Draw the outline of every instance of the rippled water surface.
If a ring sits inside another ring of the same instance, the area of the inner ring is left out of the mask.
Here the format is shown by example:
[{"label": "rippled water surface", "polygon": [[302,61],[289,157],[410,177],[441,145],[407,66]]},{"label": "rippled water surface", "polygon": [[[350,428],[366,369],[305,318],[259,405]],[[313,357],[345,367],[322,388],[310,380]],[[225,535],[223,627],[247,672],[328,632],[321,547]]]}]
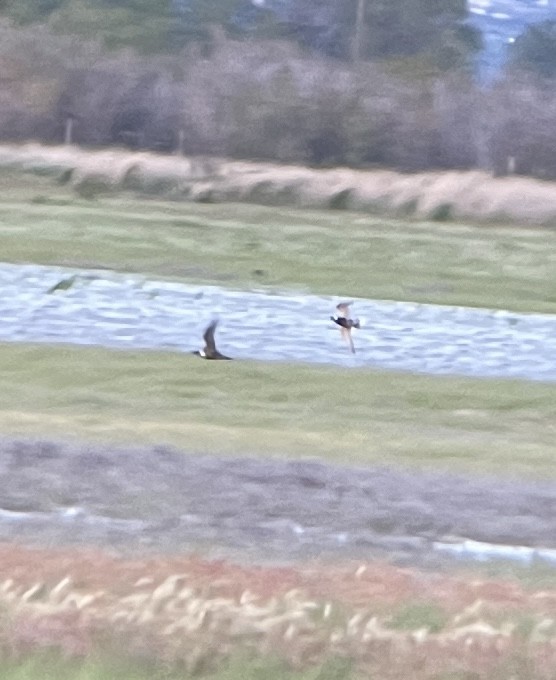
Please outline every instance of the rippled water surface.
[{"label": "rippled water surface", "polygon": [[[343,343],[338,328],[329,320],[338,299],[292,292],[236,291],[210,286],[154,281],[139,276],[38,266],[1,264],[0,269],[0,339],[6,341],[67,342],[125,348],[146,348],[188,351],[199,348],[203,330],[212,317],[221,318],[217,339],[221,351],[239,359],[255,358],[265,360],[300,361],[434,373],[523,378],[550,381],[556,380],[556,315],[522,314],[504,311],[360,299],[354,299],[353,314],[361,318],[362,329],[353,333],[357,351],[353,357]],[[67,290],[48,291],[59,282],[76,274],[74,284]]]}]

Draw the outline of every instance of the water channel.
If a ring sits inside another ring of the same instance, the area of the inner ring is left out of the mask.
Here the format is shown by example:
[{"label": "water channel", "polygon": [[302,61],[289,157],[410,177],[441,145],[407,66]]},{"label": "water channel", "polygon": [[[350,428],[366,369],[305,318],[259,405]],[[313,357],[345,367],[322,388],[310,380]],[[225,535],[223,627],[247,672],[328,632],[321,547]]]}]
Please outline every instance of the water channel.
[{"label": "water channel", "polygon": [[[239,359],[337,364],[348,367],[371,367],[424,373],[517,378],[546,381],[556,381],[556,315],[515,313],[506,311],[364,299],[354,299],[353,314],[361,319],[361,331],[353,331],[357,354],[351,355],[330,318],[339,299],[293,292],[262,290],[240,291],[205,285],[151,280],[140,276],[101,271],[83,271],[43,266],[1,264],[0,269],[0,340],[23,342],[65,342],[131,349],[143,348],[189,351],[200,347],[203,330],[212,318],[220,317],[217,340],[221,351]],[[51,291],[60,281],[70,286]]]}]

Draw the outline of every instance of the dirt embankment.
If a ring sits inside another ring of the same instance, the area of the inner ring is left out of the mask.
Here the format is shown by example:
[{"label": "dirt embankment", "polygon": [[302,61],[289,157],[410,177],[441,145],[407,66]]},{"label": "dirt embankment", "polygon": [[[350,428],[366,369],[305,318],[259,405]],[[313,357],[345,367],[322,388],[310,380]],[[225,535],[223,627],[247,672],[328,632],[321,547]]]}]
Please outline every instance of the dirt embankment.
[{"label": "dirt embankment", "polygon": [[346,209],[387,216],[420,218],[444,221],[455,219],[468,219],[478,221],[504,221],[525,224],[555,225],[556,221],[556,184],[524,177],[497,178],[480,171],[450,171],[407,174],[386,170],[317,169],[205,157],[188,158],[164,156],[143,152],[135,153],[117,149],[90,151],[74,147],[46,147],[36,144],[17,146],[0,145],[0,168],[50,175],[59,181],[69,183],[78,194],[86,197],[108,192],[129,190],[177,199],[210,202],[247,202],[270,205],[322,209]]},{"label": "dirt embankment", "polygon": [[491,543],[556,548],[556,488],[553,484],[471,477],[374,467],[364,468],[339,467],[312,460],[244,459],[189,455],[166,447],[112,449],[108,446],[0,439],[0,540],[21,540],[34,545],[100,545],[132,554],[181,552],[199,548],[215,555],[239,556],[260,562],[289,563],[310,558],[361,559],[381,556],[402,564],[441,565],[448,559],[434,549],[435,543],[457,537]]}]

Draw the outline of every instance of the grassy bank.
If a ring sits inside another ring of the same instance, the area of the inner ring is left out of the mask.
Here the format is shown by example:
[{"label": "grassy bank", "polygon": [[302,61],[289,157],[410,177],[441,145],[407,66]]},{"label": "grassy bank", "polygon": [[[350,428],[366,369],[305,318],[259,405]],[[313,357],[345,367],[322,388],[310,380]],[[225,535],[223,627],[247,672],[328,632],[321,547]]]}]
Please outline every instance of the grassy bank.
[{"label": "grassy bank", "polygon": [[193,356],[170,353],[110,351],[106,349],[0,344],[0,370],[4,379],[0,398],[0,429],[4,434],[67,437],[129,443],[169,443],[191,451],[231,454],[315,456],[342,463],[384,463],[444,469],[554,477],[554,404],[556,400],[556,385],[513,381],[417,376],[304,365],[267,364],[256,362],[206,363]]},{"label": "grassy bank", "polygon": [[72,267],[99,267],[237,287],[297,288],[317,293],[549,312],[556,311],[556,280],[553,274],[555,266],[556,232],[544,229],[526,229],[434,223],[372,217],[352,212],[280,209],[242,204],[215,204],[185,203],[123,193],[87,199],[76,195],[69,187],[56,185],[48,176],[29,176],[4,172],[0,174],[0,236],[3,261],[66,265]]},{"label": "grassy bank", "polygon": [[95,654],[96,658],[88,660],[65,658],[61,655],[40,653],[27,655],[11,662],[3,660],[0,670],[0,680],[112,680],[116,678],[120,680],[192,680],[201,678],[205,680],[348,680],[363,677],[351,672],[349,661],[334,661],[297,671],[289,667],[286,663],[270,658],[241,655],[236,659],[220,664],[220,667],[212,671],[204,672],[197,669],[189,670],[179,667],[173,668],[163,660],[154,660],[147,663],[141,663],[114,658],[100,651]]}]

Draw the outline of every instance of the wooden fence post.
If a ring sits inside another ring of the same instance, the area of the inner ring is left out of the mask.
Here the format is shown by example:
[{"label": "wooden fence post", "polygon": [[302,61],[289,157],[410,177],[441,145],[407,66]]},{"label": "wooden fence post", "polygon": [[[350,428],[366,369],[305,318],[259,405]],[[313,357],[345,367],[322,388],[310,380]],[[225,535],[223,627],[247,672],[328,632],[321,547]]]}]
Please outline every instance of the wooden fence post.
[{"label": "wooden fence post", "polygon": [[65,125],[64,143],[67,145],[72,145],[73,128],[75,120],[74,116],[71,115],[66,118]]}]

